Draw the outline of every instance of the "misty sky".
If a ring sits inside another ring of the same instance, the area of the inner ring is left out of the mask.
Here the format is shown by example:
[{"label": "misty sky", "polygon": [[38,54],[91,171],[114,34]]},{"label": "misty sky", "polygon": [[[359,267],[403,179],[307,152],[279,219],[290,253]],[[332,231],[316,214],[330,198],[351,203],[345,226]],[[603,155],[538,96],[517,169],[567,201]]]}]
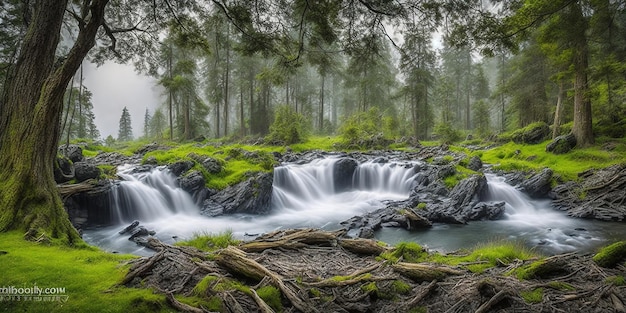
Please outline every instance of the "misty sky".
[{"label": "misty sky", "polygon": [[143,128],[145,111],[147,107],[152,114],[161,103],[160,97],[161,92],[154,78],[136,74],[131,66],[107,62],[101,67],[85,62],[84,71],[84,84],[93,94],[92,102],[94,108],[95,122],[103,140],[109,135],[117,138],[120,118],[124,107],[128,108],[132,122],[133,136],[137,138],[143,135]]}]

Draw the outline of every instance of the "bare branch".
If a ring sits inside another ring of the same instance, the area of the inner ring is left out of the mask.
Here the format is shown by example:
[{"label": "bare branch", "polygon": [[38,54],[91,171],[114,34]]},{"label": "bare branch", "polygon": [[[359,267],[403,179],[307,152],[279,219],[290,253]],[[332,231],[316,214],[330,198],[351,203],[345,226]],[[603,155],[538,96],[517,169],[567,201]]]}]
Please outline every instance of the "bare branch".
[{"label": "bare branch", "polygon": [[109,49],[116,57],[121,58],[121,56],[117,50],[116,51],[116,46],[117,40],[112,29],[108,26],[106,22],[102,22],[102,26],[105,32],[110,39],[111,40],[111,44],[109,47]]}]

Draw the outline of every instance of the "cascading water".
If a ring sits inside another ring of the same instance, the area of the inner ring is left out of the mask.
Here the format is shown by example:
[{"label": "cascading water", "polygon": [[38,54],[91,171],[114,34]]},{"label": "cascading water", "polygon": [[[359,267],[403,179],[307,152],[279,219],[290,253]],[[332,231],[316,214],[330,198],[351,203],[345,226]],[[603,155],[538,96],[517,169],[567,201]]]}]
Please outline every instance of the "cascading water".
[{"label": "cascading water", "polygon": [[481,243],[502,240],[510,240],[519,242],[548,254],[576,251],[589,251],[611,239],[611,232],[624,234],[623,224],[577,219],[568,217],[563,212],[555,211],[551,206],[550,199],[532,199],[514,187],[506,183],[503,177],[490,174],[486,174],[488,186],[482,201],[502,201],[506,202],[504,218],[496,221],[481,221],[471,222],[466,225],[436,225],[428,231],[410,232],[394,229],[384,229],[377,234],[378,239],[388,242],[413,241],[426,245],[432,249],[443,251],[451,251],[474,246]]},{"label": "cascading water", "polygon": [[198,214],[198,208],[188,193],[178,187],[174,176],[167,171],[162,169],[156,169],[145,172],[133,173],[133,168],[126,166],[118,169],[118,176],[124,179],[112,187],[110,198],[113,220],[119,223],[128,223],[134,220],[150,221],[177,214]]},{"label": "cascading water", "polygon": [[248,215],[242,214],[214,217],[202,216],[190,196],[177,186],[175,178],[165,170],[155,169],[149,172],[134,173],[131,167],[122,167],[118,171],[124,180],[115,185],[112,195],[112,213],[118,224],[109,227],[85,231],[84,237],[87,241],[110,250],[139,254],[149,253],[128,242],[124,236],[119,236],[118,231],[134,219],[140,220],[145,227],[157,231],[157,237],[166,242],[174,241],[173,237],[180,238],[190,237],[194,232],[209,232],[216,233],[228,230],[238,237],[243,238],[247,234],[257,234],[283,228],[312,227],[336,229],[343,220],[380,208],[386,200],[399,200],[407,198],[412,187],[415,174],[414,163],[397,163],[365,162],[356,166],[349,186],[341,186],[341,191],[337,191],[337,181],[345,181],[336,176],[334,169],[340,158],[317,159],[305,164],[288,164],[275,168],[271,213],[267,215]]}]

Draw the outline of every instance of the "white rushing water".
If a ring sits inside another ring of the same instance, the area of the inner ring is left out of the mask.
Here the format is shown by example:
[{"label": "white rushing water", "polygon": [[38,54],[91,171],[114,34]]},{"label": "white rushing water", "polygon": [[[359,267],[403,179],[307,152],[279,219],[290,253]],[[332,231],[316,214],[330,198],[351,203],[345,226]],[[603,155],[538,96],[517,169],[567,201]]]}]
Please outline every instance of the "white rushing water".
[{"label": "white rushing water", "polygon": [[[193,201],[189,194],[178,187],[174,176],[164,169],[155,169],[149,172],[132,173],[132,167],[121,167],[118,174],[125,179],[114,187],[111,195],[113,226],[84,231],[85,241],[108,250],[144,255],[152,253],[127,240],[128,236],[121,236],[117,232],[134,220],[139,220],[144,227],[156,231],[159,239],[169,243],[190,237],[195,233],[218,233],[230,230],[237,238],[250,238],[254,235],[285,228],[311,227],[338,229],[340,222],[382,207],[386,200],[400,200],[408,198],[415,176],[414,163],[387,163],[367,162],[358,165],[353,176],[347,180],[348,186],[335,186],[334,167],[339,158],[316,159],[307,164],[289,164],[275,168],[271,213],[266,215],[249,215],[243,214],[209,217],[199,214],[200,209]],[[428,230],[410,232],[403,229],[385,228],[377,232],[377,238],[391,244],[403,241],[414,241],[440,251],[451,251],[495,240],[514,240],[547,253],[557,253],[571,251],[587,251],[616,238],[626,238],[626,230],[621,223],[611,223],[570,218],[563,213],[553,210],[549,200],[532,199],[505,182],[503,178],[488,173],[488,188],[482,200],[506,202],[504,219],[496,221],[483,221],[471,222],[467,225],[451,225],[439,224]]]},{"label": "white rushing water", "polygon": [[505,213],[503,219],[495,221],[477,221],[464,225],[434,225],[432,229],[423,231],[411,232],[395,229],[384,229],[379,232],[377,237],[381,240],[388,242],[414,241],[427,246],[432,249],[445,252],[453,251],[478,245],[482,243],[503,240],[516,241],[526,246],[548,254],[553,254],[574,251],[590,251],[599,246],[618,238],[626,238],[626,231],[622,223],[617,223],[578,219],[569,217],[563,212],[553,210],[550,199],[532,199],[522,192],[505,182],[503,177],[487,173],[488,187],[482,200],[487,201],[505,201]]},{"label": "white rushing water", "polygon": [[241,214],[225,216],[209,217],[200,215],[200,210],[186,192],[176,186],[176,178],[166,170],[158,169],[148,172],[131,174],[132,168],[119,168],[119,174],[124,180],[114,187],[111,199],[115,225],[86,231],[83,236],[87,241],[108,250],[140,254],[150,253],[127,240],[128,236],[119,236],[118,231],[134,220],[139,220],[146,228],[155,230],[159,239],[168,242],[190,237],[195,233],[205,232],[218,233],[231,230],[236,237],[245,238],[247,234],[259,234],[279,229],[302,227],[338,228],[340,222],[350,218],[382,207],[387,200],[400,200],[408,198],[415,177],[414,163],[381,163],[367,162],[358,165],[353,176],[351,185],[341,192],[336,192],[335,180],[333,172],[334,164],[340,159],[332,158],[317,159],[307,164],[289,164],[275,168],[271,213],[266,215],[253,215]]}]

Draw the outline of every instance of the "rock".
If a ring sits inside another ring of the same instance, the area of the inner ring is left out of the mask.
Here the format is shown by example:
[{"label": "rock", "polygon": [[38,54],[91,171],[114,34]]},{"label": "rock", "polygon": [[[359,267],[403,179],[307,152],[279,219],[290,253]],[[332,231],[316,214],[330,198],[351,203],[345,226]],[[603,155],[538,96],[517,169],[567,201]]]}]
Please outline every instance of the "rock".
[{"label": "rock", "polygon": [[487,184],[487,181],[484,175],[473,175],[468,178],[461,180],[453,189],[450,193],[449,197],[453,202],[456,206],[463,210],[471,209],[478,202],[480,194]]},{"label": "rock", "polygon": [[454,165],[448,164],[450,165],[441,166],[438,171],[437,174],[438,178],[443,179],[445,178],[456,174],[456,169]]},{"label": "rock", "polygon": [[358,163],[355,159],[349,158],[342,158],[336,162],[333,166],[333,176],[335,188],[335,192],[340,192],[348,190],[352,187],[352,178],[357,167]]},{"label": "rock", "polygon": [[478,171],[482,169],[483,165],[482,161],[481,160],[478,156],[475,156],[471,157],[468,163],[467,168],[472,170],[474,171]]},{"label": "rock", "polygon": [[74,167],[70,160],[66,156],[61,155],[56,158],[54,169],[54,178],[57,183],[64,183],[74,179]]},{"label": "rock", "polygon": [[221,206],[223,214],[248,213],[249,214],[263,214],[269,212],[272,192],[273,173],[257,173],[256,175],[240,183],[220,191],[211,197],[208,201],[204,201],[202,211],[206,215],[213,215],[217,212],[219,207]]},{"label": "rock", "polygon": [[101,226],[106,225],[110,225],[117,222],[117,217],[112,216],[110,201],[110,192],[112,185],[109,180],[98,180],[93,188],[88,192],[83,192],[75,194],[63,199],[63,202],[70,220],[76,229],[80,229],[85,225]]},{"label": "rock", "polygon": [[82,149],[81,147],[77,145],[72,144],[70,145],[61,145],[58,149],[59,153],[65,156],[73,162],[79,162],[84,161],[84,157],[82,153]]},{"label": "rock", "polygon": [[223,168],[221,164],[218,160],[208,157],[200,163],[202,164],[202,165],[209,173],[216,174],[222,171]]},{"label": "rock", "polygon": [[156,234],[156,232],[152,230],[149,230],[143,226],[138,226],[131,231],[131,236],[127,239],[131,241],[138,237],[152,236],[152,235]]},{"label": "rock", "polygon": [[151,165],[158,165],[158,161],[157,160],[154,156],[151,156],[145,159],[144,164]]},{"label": "rock", "polygon": [[182,177],[178,178],[178,182],[181,188],[189,193],[193,195],[205,187],[205,180],[203,174],[198,171],[193,171],[188,174]]},{"label": "rock", "polygon": [[360,238],[364,238],[369,239],[374,238],[374,236],[375,234],[373,229],[369,227],[363,227],[359,229],[359,232],[357,236]]},{"label": "rock", "polygon": [[545,123],[536,123],[529,125],[525,128],[515,132],[512,136],[512,140],[516,143],[536,144],[540,143],[546,139],[550,133],[550,127]]},{"label": "rock", "polygon": [[125,156],[117,152],[102,152],[97,155],[89,160],[89,162],[95,164],[95,165],[106,164],[117,166],[125,164],[136,164],[140,163],[141,159],[141,155]]},{"label": "rock", "polygon": [[134,151],[134,153],[142,156],[149,152],[159,150],[169,150],[172,148],[167,146],[162,146],[155,142],[152,143],[148,144]]},{"label": "rock", "polygon": [[75,177],[78,182],[82,182],[89,179],[95,179],[99,178],[101,174],[101,169],[96,166],[92,164],[85,162],[75,162],[74,165],[75,173]]},{"label": "rock", "polygon": [[546,147],[546,152],[550,152],[556,154],[564,154],[568,152],[576,146],[576,140],[575,136],[571,133],[565,135],[559,136],[552,140]]},{"label": "rock", "polygon": [[422,216],[416,213],[414,210],[410,209],[406,209],[405,213],[403,215],[406,217],[407,221],[407,229],[410,230],[429,228],[432,227],[432,223],[429,220]]},{"label": "rock", "polygon": [[186,172],[194,166],[194,162],[192,161],[178,161],[168,165],[167,167],[174,176],[179,176],[184,173]]},{"label": "rock", "polygon": [[121,235],[125,234],[133,230],[139,225],[139,221],[135,220],[130,225],[126,227],[118,233]]},{"label": "rock", "polygon": [[501,218],[505,211],[505,202],[480,202],[472,208],[470,213],[468,217],[469,220],[496,220]]},{"label": "rock", "polygon": [[550,168],[544,168],[542,171],[532,176],[528,179],[526,181],[522,182],[520,186],[522,189],[524,191],[532,197],[546,197],[551,190],[551,183],[553,172]]}]

